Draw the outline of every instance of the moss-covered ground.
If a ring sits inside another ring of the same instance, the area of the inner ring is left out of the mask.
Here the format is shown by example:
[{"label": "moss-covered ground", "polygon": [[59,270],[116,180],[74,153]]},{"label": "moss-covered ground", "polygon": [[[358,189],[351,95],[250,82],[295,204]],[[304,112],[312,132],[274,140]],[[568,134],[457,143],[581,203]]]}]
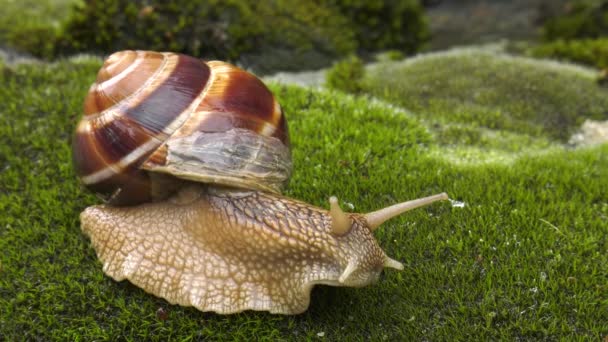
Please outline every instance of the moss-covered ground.
[{"label": "moss-covered ground", "polygon": [[71,7],[83,2],[79,0],[2,0],[0,3],[0,47],[7,46],[17,50],[23,53],[31,53],[37,55],[48,57],[53,53],[56,35],[60,32],[64,20],[68,18],[71,12]]},{"label": "moss-covered ground", "polygon": [[[565,133],[586,117],[607,118],[608,90],[597,87],[590,76],[578,69],[522,63],[504,64],[504,59],[476,55],[448,60],[452,64],[435,63],[433,69],[422,58],[405,69],[385,76],[392,89],[368,86],[394,105],[338,93],[275,85],[271,86],[288,114],[296,169],[287,194],[326,208],[329,195],[338,195],[345,208],[364,212],[404,200],[444,191],[460,203],[440,203],[387,222],[376,235],[388,254],[406,264],[405,271],[387,271],[377,285],[359,289],[319,287],[313,291],[310,310],[299,316],[275,316],[254,311],[223,317],[173,305],[145,293],[128,282],[117,283],[104,275],[88,240],[80,232],[78,216],[82,209],[99,201],[80,187],[71,166],[70,138],[81,109],[81,102],[101,63],[98,59],[74,59],[51,64],[0,65],[0,340],[315,340],[571,340],[597,341],[608,335],[608,145],[583,149],[564,147]],[[453,154],[462,148],[485,163],[461,163]],[[513,147],[501,148],[490,139],[504,134]],[[448,139],[438,134],[452,127],[459,133]],[[488,140],[471,140],[457,128]],[[483,157],[486,151],[509,159]],[[519,89],[520,80],[529,87]]]},{"label": "moss-covered ground", "polygon": [[586,119],[608,120],[608,98],[606,89],[596,85],[597,71],[574,65],[506,55],[498,48],[465,48],[424,55],[400,61],[380,63],[369,68],[363,81],[359,82],[363,92],[397,105],[410,109],[412,115],[425,123],[442,149],[436,152],[445,155],[449,149],[448,156],[458,162],[512,161],[521,154],[542,153],[568,142],[569,138]]}]

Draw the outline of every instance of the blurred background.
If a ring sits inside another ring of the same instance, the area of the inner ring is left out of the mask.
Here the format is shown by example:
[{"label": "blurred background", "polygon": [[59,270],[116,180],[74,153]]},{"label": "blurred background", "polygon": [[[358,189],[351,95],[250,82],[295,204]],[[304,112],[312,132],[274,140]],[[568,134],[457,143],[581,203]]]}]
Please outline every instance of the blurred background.
[{"label": "blurred background", "polygon": [[537,57],[549,57],[573,61],[605,69],[608,64],[608,0],[327,0],[305,1],[275,0],[264,1],[242,0],[178,0],[174,1],[142,0],[0,0],[2,10],[0,14],[0,46],[6,59],[29,56],[50,60],[64,56],[82,53],[105,55],[115,50],[131,49],[170,50],[210,59],[229,60],[259,74],[287,71],[319,69],[345,58],[355,56],[366,62],[381,57],[399,59],[419,52],[439,50],[457,46],[506,42],[509,52]]}]

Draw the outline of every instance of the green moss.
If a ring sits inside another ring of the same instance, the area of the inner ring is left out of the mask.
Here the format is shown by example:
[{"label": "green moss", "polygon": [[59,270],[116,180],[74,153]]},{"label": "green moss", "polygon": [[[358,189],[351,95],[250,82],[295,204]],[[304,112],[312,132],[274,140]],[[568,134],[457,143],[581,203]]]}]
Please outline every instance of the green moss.
[{"label": "green moss", "polygon": [[592,39],[572,40],[568,41],[560,40],[535,46],[530,50],[530,54],[535,57],[550,58],[565,60],[585,64],[599,68],[608,68],[608,39]]},{"label": "green moss", "polygon": [[353,30],[360,49],[370,51],[393,49],[409,54],[417,51],[429,38],[428,24],[424,15],[424,10],[419,0],[403,0],[397,1],[375,0],[324,0],[331,6],[337,8],[338,12],[348,18],[350,25],[345,31]]},{"label": "green moss", "polygon": [[9,46],[20,52],[26,53],[30,53],[37,56],[48,57],[53,56],[55,52],[55,40],[60,31],[61,22],[68,17],[70,7],[79,0],[11,0],[2,2],[0,14],[0,45],[4,45]]},{"label": "green moss", "polygon": [[[470,133],[477,129],[501,130],[565,142],[569,137],[586,118],[608,120],[608,92],[597,85],[595,72],[576,67],[471,49],[439,53],[395,63],[385,62],[367,70],[366,77],[363,83],[363,92],[371,94],[408,108],[430,124],[439,135],[446,130],[445,125],[456,123],[462,126],[470,126],[462,137],[464,142],[484,142],[474,137],[482,133]],[[448,137],[438,137],[439,141],[451,143],[456,132],[451,132]]]},{"label": "green moss", "polygon": [[371,63],[383,62],[392,61],[399,61],[412,56],[408,56],[401,51],[399,50],[392,49],[390,50],[381,51],[379,52],[374,54],[372,58],[370,58],[368,62]]},{"label": "green moss", "polygon": [[335,63],[326,73],[326,80],[325,85],[329,88],[339,90],[350,93],[359,93],[362,89],[362,85],[361,83],[364,76],[365,69],[362,60],[354,55]]},{"label": "green moss", "polygon": [[529,47],[524,44],[518,47],[519,44],[512,44],[516,51],[533,57],[550,58],[585,64],[599,68],[608,68],[608,18],[608,0],[573,0],[567,2],[563,7],[562,13],[550,13],[547,18],[543,18],[543,34],[544,42]]},{"label": "green moss", "polygon": [[49,58],[86,52],[104,55],[117,50],[138,49],[180,52],[208,59],[233,60],[261,74],[279,70],[293,70],[314,69],[330,65],[333,60],[347,56],[358,48],[362,50],[395,49],[407,53],[416,52],[428,38],[427,24],[421,7],[416,0],[396,2],[386,1],[325,1],[315,2],[280,0],[264,1],[242,0],[194,0],[180,0],[168,2],[159,0],[81,0],[38,1],[8,1],[0,15],[0,44],[40,57]]},{"label": "green moss", "polygon": [[[445,191],[466,205],[460,209],[444,202],[386,223],[376,235],[387,253],[406,263],[404,272],[386,272],[378,285],[360,289],[320,287],[313,292],[311,308],[301,316],[287,317],[251,312],[224,317],[168,304],[125,282],[118,283],[105,276],[91,246],[79,230],[78,213],[97,200],[78,186],[71,164],[69,140],[80,112],[82,100],[101,63],[98,59],[83,58],[50,65],[40,64],[1,67],[0,72],[0,196],[0,334],[5,340],[310,340],[322,333],[329,340],[514,340],[563,339],[600,340],[608,330],[606,291],[608,204],[608,146],[579,150],[556,149],[515,159],[509,164],[461,165],[434,153],[444,145],[436,143],[421,123],[426,119],[379,103],[334,92],[322,92],[292,87],[271,86],[288,114],[296,169],[287,194],[327,208],[327,197],[333,194],[354,205],[354,211],[367,211],[401,200]],[[572,73],[559,67],[553,70],[556,80]],[[443,116],[442,108],[429,107],[429,115]],[[165,320],[155,314],[160,307],[168,312]],[[562,84],[565,94],[574,95],[567,84]],[[421,101],[436,93],[423,93],[417,100]],[[472,79],[484,73],[470,73]]]},{"label": "green moss", "polygon": [[568,9],[566,12],[549,18],[544,24],[543,30],[545,40],[554,40],[563,39],[567,40],[585,38],[599,38],[608,36],[608,0],[575,0],[569,2],[567,6],[563,6]]},{"label": "green moss", "polygon": [[[181,52],[210,59],[215,58],[226,60],[242,59],[243,63],[262,71],[276,68],[319,67],[319,63],[326,63],[329,58],[352,52],[356,46],[353,34],[342,29],[349,22],[331,8],[308,2],[297,2],[281,0],[266,1],[236,0],[222,1],[182,0],[169,2],[157,0],[152,1],[96,0],[74,8],[73,15],[65,24],[59,44],[63,52],[84,51],[106,52],[127,49],[140,49]],[[282,53],[295,59],[302,54],[308,58],[300,60],[280,60],[271,56]]]}]

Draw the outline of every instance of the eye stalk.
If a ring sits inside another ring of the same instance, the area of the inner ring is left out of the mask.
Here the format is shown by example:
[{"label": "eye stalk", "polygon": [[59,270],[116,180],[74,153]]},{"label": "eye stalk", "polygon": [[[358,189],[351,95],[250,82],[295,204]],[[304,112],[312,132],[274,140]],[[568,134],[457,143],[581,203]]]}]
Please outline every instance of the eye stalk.
[{"label": "eye stalk", "polygon": [[446,200],[450,197],[445,193],[441,193],[434,195],[400,203],[369,213],[363,215],[368,223],[370,230],[374,231],[383,223],[388,220],[410,210],[429,205],[437,201]]},{"label": "eye stalk", "polygon": [[337,197],[331,196],[329,200],[330,204],[331,228],[332,234],[337,236],[341,236],[347,233],[351,228],[352,222],[348,214],[342,211],[339,205]]},{"label": "eye stalk", "polygon": [[392,268],[398,270],[403,270],[404,268],[403,264],[402,263],[391,258],[387,256],[384,262],[384,267],[387,268]]},{"label": "eye stalk", "polygon": [[[366,220],[371,231],[376,230],[381,224],[390,219],[413,209],[429,205],[435,202],[449,199],[448,195],[444,192],[439,194],[400,203],[372,212],[362,215]],[[348,214],[343,211],[340,207],[336,196],[331,196],[329,200],[330,204],[331,228],[332,234],[339,236],[346,234],[351,229],[352,221]]]}]

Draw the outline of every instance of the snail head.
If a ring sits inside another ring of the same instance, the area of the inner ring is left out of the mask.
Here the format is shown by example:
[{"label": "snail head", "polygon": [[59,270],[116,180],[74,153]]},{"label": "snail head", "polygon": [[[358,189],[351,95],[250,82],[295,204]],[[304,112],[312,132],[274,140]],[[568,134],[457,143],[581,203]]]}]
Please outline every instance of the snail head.
[{"label": "snail head", "polygon": [[[367,285],[376,281],[383,268],[391,268],[403,271],[403,264],[387,256],[377,243],[373,236],[373,232],[379,228],[386,221],[410,210],[428,205],[435,202],[448,199],[446,192],[435,195],[400,203],[375,211],[365,214],[350,214],[342,211],[335,196],[330,197],[331,232],[335,237],[346,240],[341,244],[349,250],[356,251],[351,253],[346,252],[347,257],[343,259],[346,265],[338,279],[338,286],[351,286],[358,287]],[[352,244],[347,241],[352,239]]]}]

